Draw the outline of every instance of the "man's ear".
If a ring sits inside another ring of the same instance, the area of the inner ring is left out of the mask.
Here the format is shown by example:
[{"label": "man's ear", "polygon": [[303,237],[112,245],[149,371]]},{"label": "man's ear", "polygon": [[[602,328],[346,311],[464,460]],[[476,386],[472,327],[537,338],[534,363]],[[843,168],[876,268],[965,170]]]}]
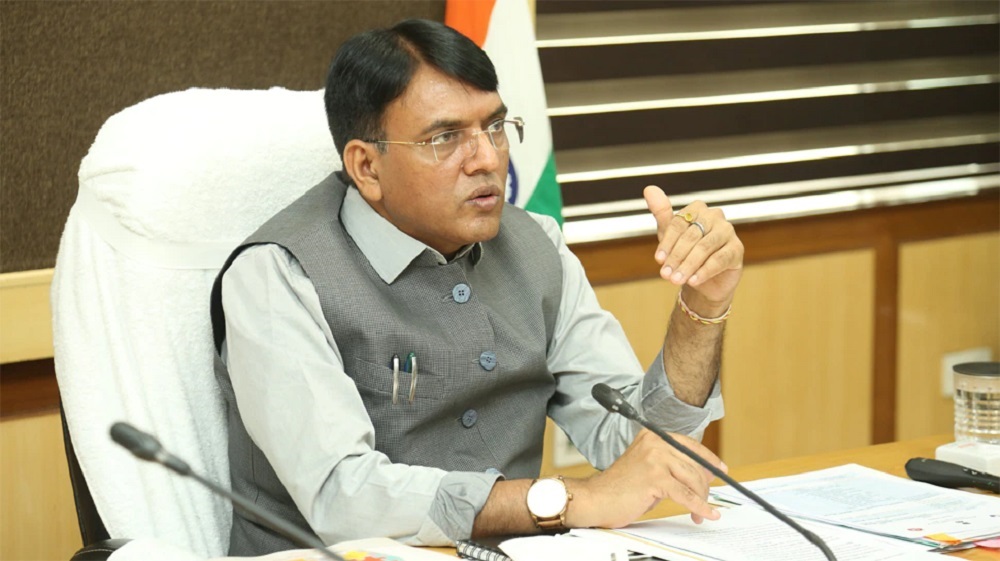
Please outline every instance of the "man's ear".
[{"label": "man's ear", "polygon": [[344,170],[353,180],[362,196],[370,203],[377,202],[382,199],[382,192],[378,174],[379,161],[380,153],[376,144],[361,141],[357,139],[353,139],[346,144],[343,154],[343,164]]}]

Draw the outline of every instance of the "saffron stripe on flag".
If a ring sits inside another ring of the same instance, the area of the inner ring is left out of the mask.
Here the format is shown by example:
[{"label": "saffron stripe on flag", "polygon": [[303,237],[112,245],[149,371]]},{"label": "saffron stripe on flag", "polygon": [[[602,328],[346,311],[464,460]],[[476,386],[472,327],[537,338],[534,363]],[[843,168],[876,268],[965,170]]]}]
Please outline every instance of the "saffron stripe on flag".
[{"label": "saffron stripe on flag", "polygon": [[446,6],[445,24],[473,40],[481,49],[484,45],[487,35],[491,17],[496,0],[449,0]]}]

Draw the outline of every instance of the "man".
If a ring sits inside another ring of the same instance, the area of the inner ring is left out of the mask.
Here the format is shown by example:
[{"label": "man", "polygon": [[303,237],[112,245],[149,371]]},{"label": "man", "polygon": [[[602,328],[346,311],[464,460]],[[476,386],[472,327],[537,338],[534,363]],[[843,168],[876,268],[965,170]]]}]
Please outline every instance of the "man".
[{"label": "man", "polygon": [[[327,118],[345,166],[267,223],[230,257],[213,290],[213,319],[222,360],[218,375],[229,404],[232,484],[263,507],[312,531],[327,543],[370,536],[390,536],[413,544],[438,545],[473,536],[535,532],[566,527],[618,527],[630,523],[664,498],[687,507],[696,521],[719,516],[705,501],[711,475],[648,432],[603,410],[589,395],[597,381],[621,388],[630,401],[663,428],[699,438],[707,424],[723,414],[717,379],[723,324],[741,274],[743,247],[720,212],[697,202],[675,216],[663,191],[651,186],[644,194],[658,224],[660,242],[654,256],[664,278],[682,287],[682,300],[672,314],[663,354],[644,375],[617,322],[599,307],[577,259],[569,252],[554,221],[503,204],[509,145],[531,131],[502,103],[492,62],[471,41],[439,23],[414,20],[355,36],[340,48],[330,68],[326,92]],[[602,472],[587,480],[537,481],[546,413]],[[231,538],[231,555],[256,555],[293,546],[236,510]],[[690,436],[678,437],[717,465],[725,466]]]}]

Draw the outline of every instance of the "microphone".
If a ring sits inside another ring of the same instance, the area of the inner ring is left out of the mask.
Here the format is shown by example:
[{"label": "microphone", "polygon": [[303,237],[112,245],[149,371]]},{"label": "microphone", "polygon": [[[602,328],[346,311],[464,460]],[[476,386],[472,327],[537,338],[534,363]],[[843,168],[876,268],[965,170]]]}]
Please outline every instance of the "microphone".
[{"label": "microphone", "polygon": [[158,463],[183,476],[191,477],[215,493],[227,498],[233,503],[257,517],[264,525],[303,547],[317,550],[325,557],[334,561],[346,561],[341,557],[328,550],[320,540],[287,521],[282,519],[263,509],[244,497],[223,488],[195,473],[186,462],[166,451],[158,440],[152,435],[141,431],[128,423],[116,422],[111,426],[110,435],[113,441],[125,448],[138,458]]},{"label": "microphone", "polygon": [[918,457],[908,460],[904,467],[907,474],[911,479],[949,488],[959,488],[963,487],[976,488],[1000,494],[1000,477],[952,463],[939,460]]},{"label": "microphone", "polygon": [[110,434],[113,441],[125,448],[138,458],[159,463],[178,473],[183,476],[191,475],[190,466],[182,460],[166,451],[155,437],[139,430],[133,426],[123,422],[117,422],[111,427]]},{"label": "microphone", "polygon": [[592,396],[606,409],[610,412],[619,414],[628,419],[638,422],[644,427],[658,435],[669,444],[761,506],[768,512],[803,535],[807,540],[821,550],[828,561],[836,561],[836,557],[821,538],[803,527],[779,511],[775,507],[759,496],[734,480],[715,466],[679,442],[667,433],[651,423],[629,403],[619,391],[603,383],[598,383],[592,387]]}]

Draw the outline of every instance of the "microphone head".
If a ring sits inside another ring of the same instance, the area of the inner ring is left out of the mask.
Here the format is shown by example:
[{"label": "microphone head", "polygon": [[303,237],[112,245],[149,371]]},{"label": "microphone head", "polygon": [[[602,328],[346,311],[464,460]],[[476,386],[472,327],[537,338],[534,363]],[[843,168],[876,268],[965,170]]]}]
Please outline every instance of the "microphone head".
[{"label": "microphone head", "polygon": [[113,441],[130,451],[133,455],[144,460],[151,461],[155,459],[156,455],[163,447],[158,440],[151,435],[141,431],[129,424],[124,422],[115,422],[110,429],[110,435]]},{"label": "microphone head", "polygon": [[620,395],[616,396],[616,391],[605,383],[597,383],[592,388],[592,397],[607,410],[611,411],[615,411],[616,404]]},{"label": "microphone head", "polygon": [[597,402],[610,412],[617,413],[622,415],[629,419],[638,420],[638,413],[632,405],[628,403],[622,394],[617,390],[603,383],[597,383],[592,388],[592,395]]}]

